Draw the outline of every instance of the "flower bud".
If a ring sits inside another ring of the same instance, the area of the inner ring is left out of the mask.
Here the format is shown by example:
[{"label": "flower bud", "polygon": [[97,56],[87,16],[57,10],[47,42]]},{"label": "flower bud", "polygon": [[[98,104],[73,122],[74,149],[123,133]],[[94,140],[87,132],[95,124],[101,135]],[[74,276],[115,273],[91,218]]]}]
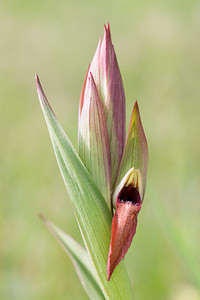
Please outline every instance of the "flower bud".
[{"label": "flower bud", "polygon": [[124,148],[125,140],[125,95],[122,80],[115,53],[114,48],[112,44],[111,37],[110,28],[109,24],[105,27],[105,31],[103,41],[100,40],[98,46],[91,64],[89,70],[93,75],[97,88],[99,95],[103,105],[105,116],[109,139],[111,157],[112,173],[112,187],[114,186],[115,180]]}]

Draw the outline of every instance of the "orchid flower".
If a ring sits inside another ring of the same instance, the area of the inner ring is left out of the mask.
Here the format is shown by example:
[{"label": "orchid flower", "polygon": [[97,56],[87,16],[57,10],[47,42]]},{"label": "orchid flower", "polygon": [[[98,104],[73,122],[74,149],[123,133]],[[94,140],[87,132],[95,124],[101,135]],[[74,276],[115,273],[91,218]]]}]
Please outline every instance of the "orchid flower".
[{"label": "orchid flower", "polygon": [[41,216],[47,227],[55,236],[70,256],[76,268],[77,272],[86,291],[91,299],[131,299],[131,295],[127,277],[122,261],[129,248],[136,231],[137,221],[137,216],[141,208],[145,192],[148,160],[148,147],[141,120],[137,101],[135,102],[132,113],[128,132],[126,137],[125,95],[121,76],[116,56],[112,43],[109,23],[106,25],[103,40],[100,38],[94,57],[88,69],[82,89],[80,98],[78,128],[79,154],[77,154],[63,129],[59,123],[45,95],[38,77],[36,74],[37,89],[40,102],[46,121],[59,167],[65,183],[85,245],[85,250],[44,216]]}]

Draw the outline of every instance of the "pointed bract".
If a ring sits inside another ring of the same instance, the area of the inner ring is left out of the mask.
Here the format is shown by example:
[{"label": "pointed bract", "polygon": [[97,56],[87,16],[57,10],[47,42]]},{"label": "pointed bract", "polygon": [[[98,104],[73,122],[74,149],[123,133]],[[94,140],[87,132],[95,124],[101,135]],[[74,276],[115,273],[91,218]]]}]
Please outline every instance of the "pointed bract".
[{"label": "pointed bract", "polygon": [[133,167],[140,170],[141,175],[142,187],[140,191],[141,197],[141,201],[143,201],[145,191],[148,161],[148,147],[147,142],[143,128],[140,116],[139,109],[138,105],[136,101],[133,109],[129,126],[126,142],[125,148],[123,154],[117,179],[115,186],[119,184],[124,175]]},{"label": "pointed bract", "polygon": [[90,66],[90,71],[93,75],[97,88],[104,110],[105,116],[109,139],[111,157],[112,171],[112,187],[113,187],[124,147],[125,141],[125,95],[121,76],[116,57],[113,45],[111,39],[110,27],[109,24],[105,28],[104,37],[102,43],[100,38],[100,40],[96,51],[94,57]]},{"label": "pointed bract", "polygon": [[110,209],[111,209],[111,169],[110,152],[108,136],[106,124],[102,104],[100,100],[92,74],[90,73],[87,78],[87,81],[85,85],[84,99],[79,121],[79,153],[80,157],[90,173],[95,179],[96,183],[103,195]]},{"label": "pointed bract", "polygon": [[125,110],[125,95],[122,81],[115,53],[112,46],[112,64],[109,82],[108,83],[108,91],[107,96],[105,99],[106,109],[107,107],[106,116],[106,120],[108,131],[110,143],[110,147],[112,168],[112,188],[114,185],[115,181],[121,159],[124,148],[125,142],[125,121],[126,117]]}]

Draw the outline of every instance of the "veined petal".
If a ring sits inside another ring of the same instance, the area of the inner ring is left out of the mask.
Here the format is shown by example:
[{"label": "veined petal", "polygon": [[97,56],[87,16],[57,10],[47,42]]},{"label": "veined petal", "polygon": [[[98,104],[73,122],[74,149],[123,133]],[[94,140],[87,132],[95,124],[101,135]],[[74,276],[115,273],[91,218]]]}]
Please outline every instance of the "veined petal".
[{"label": "veined petal", "polygon": [[133,167],[136,169],[139,169],[141,174],[142,188],[140,191],[141,201],[143,201],[144,193],[145,193],[146,181],[148,161],[148,147],[147,142],[143,128],[140,116],[139,109],[138,105],[136,101],[133,109],[128,131],[125,148],[123,154],[117,179],[115,187],[117,186],[125,174]]},{"label": "veined petal", "polygon": [[79,153],[80,157],[94,179],[98,187],[104,196],[109,207],[111,210],[111,201],[110,197],[111,193],[111,168],[110,153],[108,136],[105,118],[103,108],[96,87],[92,74],[90,73],[87,78],[87,81],[85,89],[84,101],[83,106],[81,112],[79,128]]}]

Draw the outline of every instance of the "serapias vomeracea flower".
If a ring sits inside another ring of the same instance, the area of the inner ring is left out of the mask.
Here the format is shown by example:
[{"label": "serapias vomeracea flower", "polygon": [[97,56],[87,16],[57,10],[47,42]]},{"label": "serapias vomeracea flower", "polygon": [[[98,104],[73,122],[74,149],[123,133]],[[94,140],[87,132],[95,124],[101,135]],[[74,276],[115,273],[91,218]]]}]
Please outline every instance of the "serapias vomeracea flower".
[{"label": "serapias vomeracea flower", "polygon": [[111,231],[111,239],[107,264],[107,279],[109,280],[114,270],[126,253],[131,244],[134,235],[135,235],[137,223],[137,216],[140,211],[145,192],[148,158],[148,148],[146,139],[140,117],[137,100],[134,105],[127,136],[125,141],[125,125],[126,121],[125,112],[125,95],[121,76],[111,38],[109,23],[105,28],[104,39],[100,40],[92,62],[88,70],[81,93],[79,111],[79,155],[88,170],[91,174],[95,181],[97,186],[102,193],[111,212],[115,211],[112,222]]}]

